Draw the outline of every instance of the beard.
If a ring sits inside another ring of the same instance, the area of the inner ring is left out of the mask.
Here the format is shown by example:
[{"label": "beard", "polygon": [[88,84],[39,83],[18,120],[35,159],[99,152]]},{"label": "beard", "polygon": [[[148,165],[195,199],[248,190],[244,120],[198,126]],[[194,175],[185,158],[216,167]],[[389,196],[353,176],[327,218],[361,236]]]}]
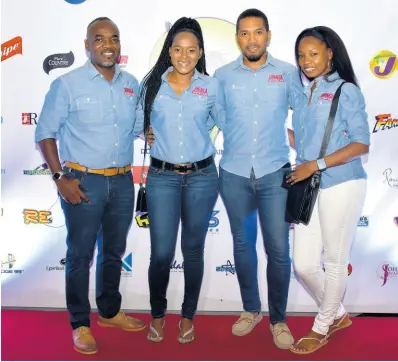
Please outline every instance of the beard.
[{"label": "beard", "polygon": [[109,68],[113,67],[116,63],[117,62],[103,62],[99,64],[101,67],[105,68]]},{"label": "beard", "polygon": [[250,63],[251,62],[256,62],[260,60],[261,58],[265,53],[266,52],[256,55],[250,55],[246,53],[244,53],[244,55]]}]

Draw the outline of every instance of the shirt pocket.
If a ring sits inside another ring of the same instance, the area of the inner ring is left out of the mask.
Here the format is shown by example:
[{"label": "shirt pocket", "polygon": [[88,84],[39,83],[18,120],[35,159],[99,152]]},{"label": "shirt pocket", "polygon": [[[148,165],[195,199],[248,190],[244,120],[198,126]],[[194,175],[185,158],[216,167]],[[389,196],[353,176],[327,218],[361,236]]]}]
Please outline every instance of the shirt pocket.
[{"label": "shirt pocket", "polygon": [[262,102],[272,105],[282,105],[287,102],[287,94],[285,82],[266,82],[264,86],[260,90],[260,95],[259,97]]},{"label": "shirt pocket", "polygon": [[227,109],[230,108],[238,108],[241,106],[248,105],[252,103],[248,97],[245,85],[233,84],[232,85],[228,85],[226,88],[226,97]]},{"label": "shirt pocket", "polygon": [[124,118],[129,122],[130,122],[129,125],[133,124],[135,120],[135,117],[137,105],[137,97],[135,96],[124,96],[122,103],[124,112],[123,117]]},{"label": "shirt pocket", "polygon": [[71,112],[76,114],[77,119],[82,122],[87,123],[102,122],[103,116],[103,109],[101,101],[98,97],[93,97],[88,95],[86,96],[81,96],[76,98],[72,103],[71,108]]}]

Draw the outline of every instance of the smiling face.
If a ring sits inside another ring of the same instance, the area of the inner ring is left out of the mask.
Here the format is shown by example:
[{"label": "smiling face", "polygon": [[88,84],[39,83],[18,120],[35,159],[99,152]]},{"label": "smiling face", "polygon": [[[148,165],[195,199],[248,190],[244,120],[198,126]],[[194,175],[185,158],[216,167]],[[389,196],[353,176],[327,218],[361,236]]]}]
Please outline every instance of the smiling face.
[{"label": "smiling face", "polygon": [[116,64],[120,56],[120,49],[121,51],[119,31],[117,27],[113,22],[106,20],[102,20],[94,23],[89,29],[86,37],[85,46],[88,50],[90,54],[90,59],[95,66],[103,68],[111,68]]},{"label": "smiling face", "polygon": [[236,36],[236,39],[244,57],[250,62],[255,62],[259,61],[263,57],[265,57],[267,47],[269,43],[271,36],[271,32],[266,30],[264,20],[259,17],[248,17],[240,20],[239,25],[238,32]]},{"label": "smiling face", "polygon": [[326,46],[325,42],[313,36],[303,37],[299,44],[298,55],[298,62],[300,67],[303,72],[309,79],[313,79],[326,74],[330,71],[330,61],[332,60],[333,56],[332,50]]},{"label": "smiling face", "polygon": [[200,49],[199,43],[197,37],[193,33],[189,32],[179,32],[174,38],[172,45],[169,49],[169,53],[171,58],[171,62],[173,66],[175,71],[183,75],[193,73],[198,62],[203,53],[203,49]]}]

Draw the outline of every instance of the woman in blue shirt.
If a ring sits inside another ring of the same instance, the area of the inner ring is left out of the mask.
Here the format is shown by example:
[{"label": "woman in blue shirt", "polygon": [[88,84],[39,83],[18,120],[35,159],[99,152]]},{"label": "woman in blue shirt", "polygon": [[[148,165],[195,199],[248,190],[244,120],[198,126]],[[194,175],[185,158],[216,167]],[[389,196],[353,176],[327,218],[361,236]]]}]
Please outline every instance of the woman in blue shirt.
[{"label": "woman in blue shirt", "polygon": [[169,30],[157,63],[145,78],[141,87],[141,94],[145,131],[152,127],[155,141],[150,150],[151,160],[146,183],[151,242],[151,256],[149,270],[150,297],[152,320],[148,337],[150,341],[159,342],[163,340],[164,317],[167,305],[166,293],[169,281],[170,269],[174,257],[179,225],[181,220],[181,247],[184,260],[183,264],[185,284],[178,341],[185,344],[194,340],[194,330],[192,320],[196,311],[202,282],[204,266],[204,245],[210,219],[218,194],[218,174],[213,157],[215,150],[209,135],[209,131],[215,123],[223,119],[222,93],[217,80],[207,76],[203,37],[199,23],[195,19],[181,18]]},{"label": "woman in blue shirt", "polygon": [[[309,82],[296,102],[293,115],[294,145],[297,152],[297,166],[287,179],[292,185],[309,177],[317,170],[321,170],[321,187],[309,225],[299,225],[295,227],[295,234],[293,256],[294,267],[298,277],[312,293],[318,304],[319,310],[312,328],[308,335],[296,342],[290,351],[300,354],[307,354],[315,351],[327,343],[331,334],[352,324],[341,302],[346,289],[349,258],[350,250],[355,237],[357,225],[363,206],[366,192],[366,174],[362,165],[361,156],[369,152],[370,136],[364,98],[359,88],[349,56],[342,40],[334,31],[326,27],[319,26],[303,31],[296,40],[295,55],[302,74]],[[335,91],[344,81],[330,139],[325,157],[317,160]],[[321,265],[322,250],[324,254],[323,259],[324,271]]]}]

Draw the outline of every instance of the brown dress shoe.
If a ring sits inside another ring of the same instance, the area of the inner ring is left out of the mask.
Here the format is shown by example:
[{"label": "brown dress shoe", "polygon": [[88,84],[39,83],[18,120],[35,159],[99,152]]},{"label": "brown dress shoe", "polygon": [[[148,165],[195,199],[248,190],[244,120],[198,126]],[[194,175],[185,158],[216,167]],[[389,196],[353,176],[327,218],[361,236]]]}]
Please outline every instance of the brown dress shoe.
[{"label": "brown dress shoe", "polygon": [[114,327],[119,328],[125,331],[130,331],[132,332],[144,330],[146,326],[145,323],[141,321],[130,316],[126,316],[124,312],[120,311],[115,317],[107,319],[100,316],[98,323],[101,327]]},{"label": "brown dress shoe", "polygon": [[78,352],[87,355],[89,355],[97,353],[97,347],[96,342],[94,338],[91,333],[91,331],[89,327],[82,326],[74,330],[73,329],[73,333],[74,349]]}]

